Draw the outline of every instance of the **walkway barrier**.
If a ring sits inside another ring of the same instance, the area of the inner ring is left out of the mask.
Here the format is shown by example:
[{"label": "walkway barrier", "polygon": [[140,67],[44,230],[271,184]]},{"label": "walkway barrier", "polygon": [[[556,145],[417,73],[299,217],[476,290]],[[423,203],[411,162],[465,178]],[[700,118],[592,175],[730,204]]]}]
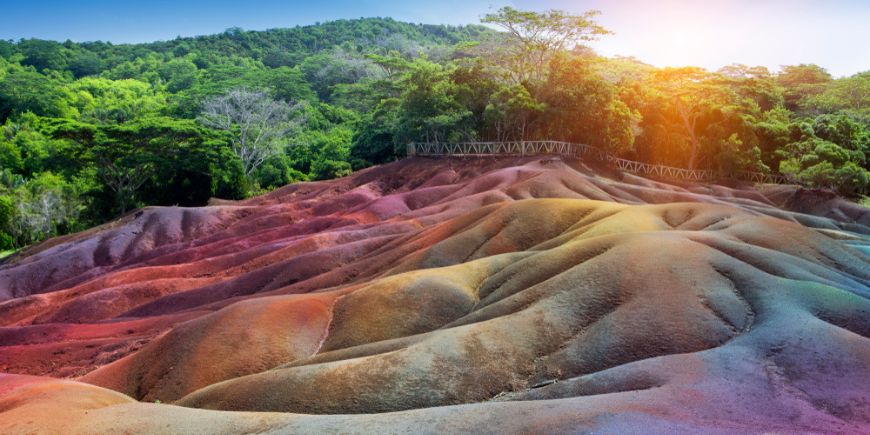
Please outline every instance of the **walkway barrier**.
[{"label": "walkway barrier", "polygon": [[557,141],[512,141],[498,142],[485,142],[437,143],[411,143],[407,145],[407,156],[438,157],[534,156],[539,155],[559,155],[565,157],[581,159],[585,158],[606,163],[624,172],[666,179],[703,182],[710,182],[725,179],[733,179],[762,184],[787,184],[794,183],[781,174],[745,171],[726,174],[711,170],[699,170],[652,164],[618,158],[611,153],[591,145]]}]

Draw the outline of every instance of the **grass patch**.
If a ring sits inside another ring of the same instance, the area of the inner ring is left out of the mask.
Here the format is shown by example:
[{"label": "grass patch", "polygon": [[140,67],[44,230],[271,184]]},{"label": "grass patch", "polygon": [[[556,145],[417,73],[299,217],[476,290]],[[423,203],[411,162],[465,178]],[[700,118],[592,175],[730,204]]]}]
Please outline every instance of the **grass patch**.
[{"label": "grass patch", "polygon": [[17,249],[13,250],[10,250],[0,251],[0,260],[4,259],[10,256],[18,251]]}]

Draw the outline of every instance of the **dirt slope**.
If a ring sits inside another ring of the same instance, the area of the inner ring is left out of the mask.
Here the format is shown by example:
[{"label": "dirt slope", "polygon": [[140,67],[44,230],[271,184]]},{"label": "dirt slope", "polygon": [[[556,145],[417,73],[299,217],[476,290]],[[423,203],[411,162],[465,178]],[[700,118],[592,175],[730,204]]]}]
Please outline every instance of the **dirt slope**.
[{"label": "dirt slope", "polygon": [[0,433],[99,433],[124,431],[164,433],[315,432],[467,432],[732,433],[737,432],[870,433],[870,214],[839,199],[786,186],[742,187],[667,184],[624,174],[592,171],[578,162],[529,158],[460,160],[411,159],[363,171],[341,180],[293,185],[251,200],[196,209],[147,208],[112,225],[49,243],[0,268],[0,370]]}]

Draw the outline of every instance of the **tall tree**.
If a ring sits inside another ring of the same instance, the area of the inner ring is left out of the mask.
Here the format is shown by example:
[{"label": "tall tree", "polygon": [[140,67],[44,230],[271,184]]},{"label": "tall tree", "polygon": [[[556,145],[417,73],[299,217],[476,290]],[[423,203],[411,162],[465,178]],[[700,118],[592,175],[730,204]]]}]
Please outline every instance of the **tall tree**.
[{"label": "tall tree", "polygon": [[535,117],[539,116],[545,109],[545,105],[535,100],[524,86],[517,84],[503,86],[491,95],[484,111],[484,120],[489,135],[497,141],[514,140],[524,140],[529,139],[530,131],[530,126],[534,121]]},{"label": "tall tree", "polygon": [[631,150],[634,140],[633,124],[637,121],[639,114],[629,109],[616,93],[616,87],[607,82],[593,69],[590,61],[584,57],[563,54],[554,57],[550,64],[550,71],[547,82],[541,97],[546,104],[546,111],[543,117],[546,125],[543,137],[590,144],[618,152],[625,152]]},{"label": "tall tree", "polygon": [[719,76],[718,80],[720,84],[729,88],[742,97],[750,100],[759,107],[761,111],[769,111],[783,104],[782,88],[778,86],[774,77],[766,67],[760,66],[752,67],[740,64],[733,64],[724,67],[717,71]]},{"label": "tall tree", "polygon": [[0,76],[0,122],[15,115],[26,112],[32,112],[39,115],[62,117],[74,117],[78,115],[69,103],[71,97],[63,86],[63,81],[53,76],[48,76],[37,72],[32,69],[13,65],[5,75]]},{"label": "tall tree", "polygon": [[405,90],[402,94],[398,121],[399,137],[407,141],[429,141],[433,142],[466,140],[474,136],[473,127],[470,122],[471,113],[456,100],[457,87],[450,77],[449,72],[442,66],[424,59],[419,59],[410,64],[410,69],[402,80]]},{"label": "tall tree", "polygon": [[759,109],[753,99],[744,97],[720,76],[695,67],[658,69],[641,87],[641,92],[630,96],[632,106],[639,107],[642,117],[640,124],[641,130],[636,146],[640,160],[692,168],[718,169],[725,172],[737,170],[765,170],[761,160],[761,152],[756,132]]},{"label": "tall tree", "polygon": [[230,91],[226,94],[206,101],[199,119],[206,126],[231,133],[231,148],[243,163],[245,175],[249,177],[265,160],[281,151],[281,148],[289,143],[289,136],[302,122],[300,115],[302,105],[298,103],[293,104],[272,99],[266,92],[238,88]]},{"label": "tall tree", "polygon": [[[169,202],[160,199],[183,196],[174,191],[184,185],[176,179],[196,171],[202,173],[206,178],[212,158],[206,146],[207,137],[203,128],[193,120],[183,120],[157,116],[137,119],[123,124],[93,125],[74,121],[56,120],[47,128],[55,138],[73,140],[80,146],[69,149],[69,160],[93,169],[98,180],[111,202],[110,209],[113,214],[123,213],[139,205],[141,189],[148,183],[153,190],[163,192],[160,196],[152,195],[150,203],[165,204]],[[203,184],[211,185],[210,181]]]},{"label": "tall tree", "polygon": [[832,80],[831,75],[823,68],[817,65],[811,64],[802,64],[798,65],[783,66],[781,72],[777,76],[777,81],[784,89],[785,106],[790,110],[797,111],[801,108],[801,104],[805,99],[819,94],[823,92],[826,84]]},{"label": "tall tree", "polygon": [[870,121],[870,70],[850,76],[838,79],[827,83],[823,91],[817,95],[810,96],[804,102],[806,107],[812,107],[813,111],[829,113],[841,110],[849,110],[863,115]]},{"label": "tall tree", "polygon": [[[701,155],[704,132],[709,120],[708,115],[716,115],[720,108],[728,104],[730,96],[727,89],[716,85],[711,79],[711,75],[702,69],[694,67],[666,68],[655,73],[650,84],[656,96],[652,105],[653,109],[660,112],[658,119],[660,126],[671,138],[678,139],[667,145],[678,148],[670,151],[686,152],[687,156],[685,163],[690,169],[696,168]],[[657,119],[651,116],[650,120]]]},{"label": "tall tree", "polygon": [[572,49],[581,42],[596,40],[599,36],[612,33],[594,20],[601,12],[592,10],[579,15],[572,15],[560,10],[551,10],[541,13],[530,11],[522,11],[509,7],[504,7],[495,13],[486,15],[481,22],[499,26],[506,31],[511,43],[506,46],[505,59],[508,77],[515,83],[531,82],[540,84],[546,72],[546,65],[552,55],[559,52]]}]

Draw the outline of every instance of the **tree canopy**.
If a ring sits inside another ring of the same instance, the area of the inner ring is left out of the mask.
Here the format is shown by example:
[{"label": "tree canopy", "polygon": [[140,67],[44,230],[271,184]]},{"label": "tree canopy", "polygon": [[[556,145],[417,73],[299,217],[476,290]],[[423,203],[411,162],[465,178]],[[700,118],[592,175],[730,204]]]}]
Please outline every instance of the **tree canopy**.
[{"label": "tree canopy", "polygon": [[36,40],[0,41],[0,251],[105,222],[141,205],[202,205],[212,197],[240,199],[293,182],[340,177],[367,166],[402,158],[407,142],[554,139],[592,144],[626,158],[655,163],[728,172],[744,170],[782,173],[797,182],[854,196],[865,194],[870,180],[870,71],[835,79],[820,65],[787,65],[774,72],[758,66],[731,65],[714,72],[696,68],[657,68],[628,57],[601,57],[589,45],[611,33],[598,23],[599,13],[531,12],[505,7],[482,18],[485,25],[453,26],[410,24],[379,18],[339,21],[258,32],[232,28],[220,34],[142,44],[83,43]]}]

